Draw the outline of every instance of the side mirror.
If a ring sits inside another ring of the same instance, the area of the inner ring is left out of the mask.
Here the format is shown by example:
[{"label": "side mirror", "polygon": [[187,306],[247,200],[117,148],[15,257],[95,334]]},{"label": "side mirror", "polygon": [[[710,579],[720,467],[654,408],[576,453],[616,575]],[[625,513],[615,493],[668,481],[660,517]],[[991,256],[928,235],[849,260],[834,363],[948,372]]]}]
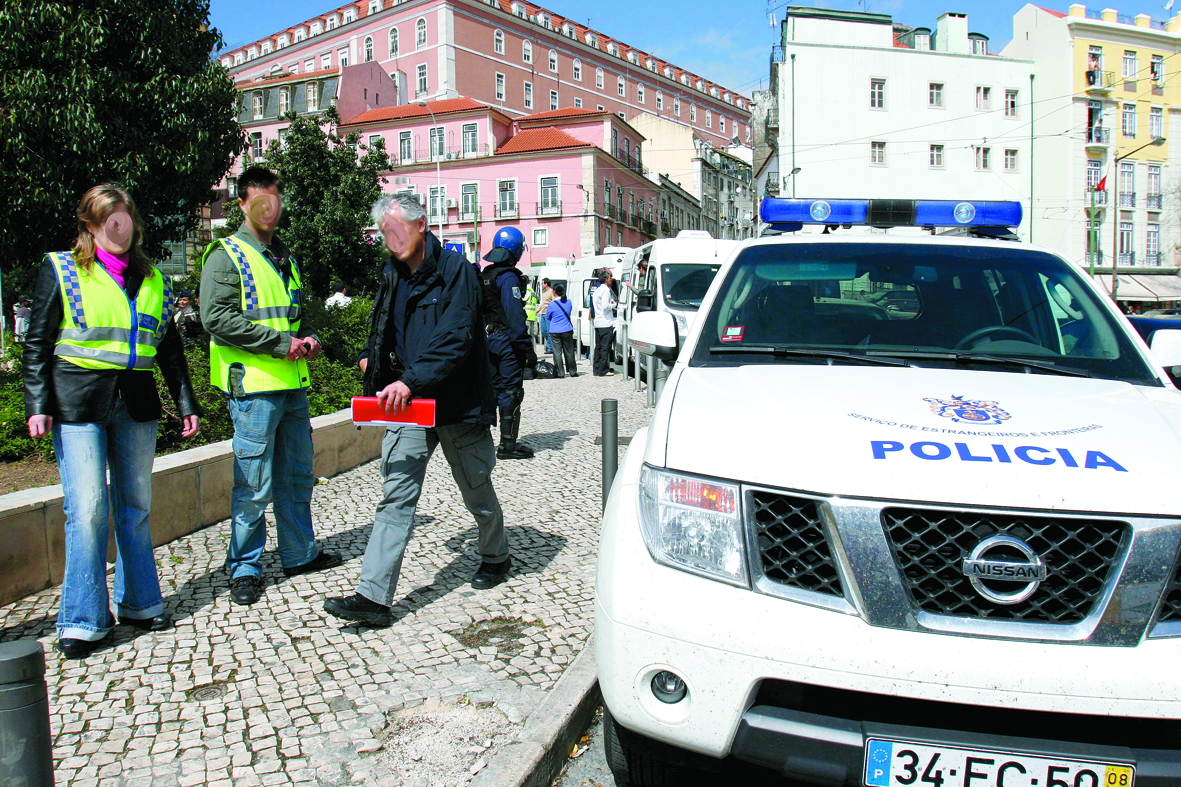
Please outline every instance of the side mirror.
[{"label": "side mirror", "polygon": [[636,292],[636,311],[643,312],[652,311],[654,307],[653,302],[654,296],[651,291],[644,290]]},{"label": "side mirror", "polygon": [[667,361],[674,361],[678,353],[678,339],[676,322],[672,314],[665,312],[650,311],[635,314],[631,321],[628,336],[629,342],[640,354],[653,356],[660,360]]},{"label": "side mirror", "polygon": [[1175,329],[1159,329],[1153,334],[1150,345],[1153,355],[1160,364],[1166,368],[1181,365],[1181,330]]}]

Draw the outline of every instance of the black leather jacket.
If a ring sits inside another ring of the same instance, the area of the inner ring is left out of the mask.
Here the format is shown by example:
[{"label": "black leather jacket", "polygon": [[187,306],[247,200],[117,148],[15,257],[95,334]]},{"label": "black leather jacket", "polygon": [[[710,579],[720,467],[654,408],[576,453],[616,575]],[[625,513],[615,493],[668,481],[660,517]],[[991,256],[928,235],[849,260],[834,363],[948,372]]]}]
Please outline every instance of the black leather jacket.
[{"label": "black leather jacket", "polygon": [[[46,258],[42,264],[34,292],[32,314],[27,334],[24,355],[25,407],[26,418],[36,415],[49,415],[62,422],[77,423],[105,421],[111,411],[117,391],[122,394],[129,414],[134,421],[144,422],[159,419],[162,412],[153,372],[149,370],[93,370],[80,367],[54,357],[54,349],[63,314],[62,297],[54,265]],[[182,342],[171,319],[157,350],[156,359],[172,396],[182,416],[200,415],[190,380]],[[143,278],[129,269],[125,276],[125,290],[134,300]]]}]

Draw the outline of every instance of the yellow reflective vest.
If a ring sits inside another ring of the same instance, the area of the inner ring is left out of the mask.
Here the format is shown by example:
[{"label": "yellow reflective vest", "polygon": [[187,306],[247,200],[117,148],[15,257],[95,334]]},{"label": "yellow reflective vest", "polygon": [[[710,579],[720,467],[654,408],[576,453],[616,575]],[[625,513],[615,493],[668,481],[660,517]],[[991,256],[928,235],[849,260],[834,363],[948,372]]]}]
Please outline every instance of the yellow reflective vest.
[{"label": "yellow reflective vest", "polygon": [[[291,259],[291,275],[288,282],[267,258],[252,245],[234,237],[227,237],[211,244],[206,251],[202,261],[219,246],[224,249],[240,273],[241,313],[247,320],[265,325],[285,335],[296,336],[300,328],[301,295],[299,275],[295,261]],[[211,336],[210,358],[211,380],[214,386],[226,393],[236,395],[299,389],[309,387],[309,375],[306,359],[293,361],[263,353],[253,352],[229,345]]]},{"label": "yellow reflective vest", "polygon": [[159,271],[143,281],[134,300],[101,264],[95,261],[88,272],[77,267],[71,252],[57,252],[47,255],[56,270],[63,304],[63,314],[54,351],[55,356],[79,367],[98,370],[121,369],[151,369],[155,362],[157,347],[166,330],[173,311],[173,301],[169,280]]}]

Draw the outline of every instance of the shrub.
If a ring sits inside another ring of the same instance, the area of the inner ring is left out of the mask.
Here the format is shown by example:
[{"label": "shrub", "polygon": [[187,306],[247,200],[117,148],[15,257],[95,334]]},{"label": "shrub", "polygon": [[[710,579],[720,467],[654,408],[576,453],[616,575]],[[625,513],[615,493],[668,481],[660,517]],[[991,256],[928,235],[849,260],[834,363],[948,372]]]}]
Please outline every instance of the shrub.
[{"label": "shrub", "polygon": [[0,459],[7,461],[16,461],[36,455],[52,462],[54,454],[51,440],[47,438],[35,440],[29,437],[24,404],[23,361],[23,346],[14,343],[6,346],[7,353],[0,361]]},{"label": "shrub", "polygon": [[304,312],[320,338],[325,354],[332,360],[342,364],[355,365],[357,357],[368,339],[372,306],[372,298],[360,296],[352,299],[348,306],[326,308],[323,301],[317,299],[311,300],[303,305]]}]

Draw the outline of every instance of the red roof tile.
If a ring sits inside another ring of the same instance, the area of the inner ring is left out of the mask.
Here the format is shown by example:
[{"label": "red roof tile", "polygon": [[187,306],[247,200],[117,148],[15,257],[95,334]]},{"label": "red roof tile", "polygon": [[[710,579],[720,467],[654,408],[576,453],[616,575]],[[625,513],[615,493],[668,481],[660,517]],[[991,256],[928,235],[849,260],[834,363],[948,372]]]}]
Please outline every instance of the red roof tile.
[{"label": "red roof tile", "polygon": [[605,116],[613,114],[607,111],[573,107],[569,107],[532,114],[518,119],[522,122],[547,119],[562,119],[576,117],[582,117]]},{"label": "red roof tile", "polygon": [[492,109],[487,105],[469,98],[462,97],[458,98],[427,102],[429,108],[411,104],[396,106],[375,108],[367,111],[341,124],[342,126],[380,121],[397,120],[421,117],[429,118],[432,110],[436,117],[441,115],[473,110]]},{"label": "red roof tile", "polygon": [[1043,7],[1039,6],[1035,6],[1038,8],[1058,18],[1066,18],[1067,14]]},{"label": "red roof tile", "polygon": [[567,149],[582,147],[594,147],[589,143],[579,140],[560,130],[552,127],[525,129],[518,132],[496,151],[497,155]]},{"label": "red roof tile", "polygon": [[300,73],[281,72],[274,75],[270,75],[237,81],[234,86],[240,89],[261,87],[286,82],[305,80],[318,79],[336,76],[340,75],[340,68],[326,69],[320,71]]}]

